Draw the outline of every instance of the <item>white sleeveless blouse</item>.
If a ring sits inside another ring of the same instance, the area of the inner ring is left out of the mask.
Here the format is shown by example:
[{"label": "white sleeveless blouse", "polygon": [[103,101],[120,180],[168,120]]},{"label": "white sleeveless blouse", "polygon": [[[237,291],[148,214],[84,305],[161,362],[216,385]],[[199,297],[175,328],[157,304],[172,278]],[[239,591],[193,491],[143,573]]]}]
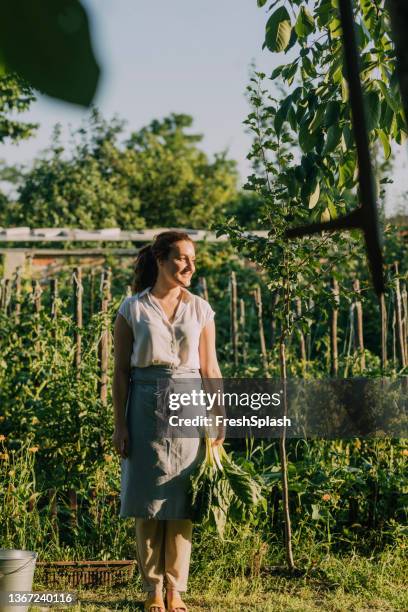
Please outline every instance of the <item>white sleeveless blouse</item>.
[{"label": "white sleeveless blouse", "polygon": [[199,354],[199,340],[202,329],[214,318],[215,312],[206,300],[182,288],[182,298],[179,304],[172,324],[170,323],[160,304],[150,292],[151,286],[143,291],[124,299],[119,308],[118,313],[123,316],[133,331],[133,349],[130,363],[131,367],[146,367],[152,365],[166,365],[176,367],[180,366],[195,369],[200,369]]}]

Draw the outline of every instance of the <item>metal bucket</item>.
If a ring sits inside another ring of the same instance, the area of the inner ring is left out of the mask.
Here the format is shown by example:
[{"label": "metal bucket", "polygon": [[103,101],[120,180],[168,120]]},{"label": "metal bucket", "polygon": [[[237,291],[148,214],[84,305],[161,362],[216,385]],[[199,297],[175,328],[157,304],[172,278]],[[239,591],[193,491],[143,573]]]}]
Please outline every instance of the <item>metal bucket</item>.
[{"label": "metal bucket", "polygon": [[8,599],[7,593],[19,591],[32,591],[33,578],[37,556],[37,552],[22,550],[0,549],[0,612],[27,612],[30,604],[18,606],[7,605]]}]

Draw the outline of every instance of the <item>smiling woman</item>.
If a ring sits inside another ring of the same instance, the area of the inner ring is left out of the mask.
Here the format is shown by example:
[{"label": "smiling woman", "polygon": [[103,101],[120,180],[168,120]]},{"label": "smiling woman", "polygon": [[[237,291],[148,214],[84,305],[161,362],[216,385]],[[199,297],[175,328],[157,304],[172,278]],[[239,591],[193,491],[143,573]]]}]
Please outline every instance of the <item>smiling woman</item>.
[{"label": "smiling woman", "polygon": [[[144,609],[154,612],[165,610],[161,592],[165,580],[169,610],[180,612],[186,608],[178,593],[186,590],[191,550],[192,516],[190,493],[190,477],[204,457],[204,448],[200,438],[164,438],[157,435],[157,383],[164,378],[174,385],[177,380],[205,377],[221,378],[215,347],[214,311],[204,299],[189,292],[187,288],[195,271],[195,249],[192,239],[185,232],[167,231],[156,236],[154,243],[141,249],[137,258],[133,288],[135,294],[122,301],[115,324],[115,365],[113,383],[113,400],[115,412],[115,430],[112,442],[122,458],[121,503],[120,517],[135,517],[136,527],[137,556],[145,590],[150,594]],[[213,443],[217,445],[222,444],[223,438],[221,434]]]}]

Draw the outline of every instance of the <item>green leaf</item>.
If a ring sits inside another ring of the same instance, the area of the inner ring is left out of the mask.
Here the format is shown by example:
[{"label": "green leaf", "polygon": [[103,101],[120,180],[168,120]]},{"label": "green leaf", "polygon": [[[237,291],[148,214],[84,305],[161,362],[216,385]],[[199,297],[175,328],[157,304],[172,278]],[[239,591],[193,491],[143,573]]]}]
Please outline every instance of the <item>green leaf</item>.
[{"label": "green leaf", "polygon": [[389,138],[382,128],[377,131],[383,147],[385,159],[389,158],[391,154],[391,148],[389,140]]},{"label": "green leaf", "polygon": [[300,126],[299,131],[299,144],[303,151],[307,153],[313,149],[317,141],[317,136],[316,132],[312,133],[311,134],[309,126],[307,122],[303,122]]},{"label": "green leaf", "polygon": [[367,114],[367,130],[370,131],[378,127],[379,122],[381,113],[381,108],[379,96],[376,91],[370,91],[365,95],[365,99]]},{"label": "green leaf", "polygon": [[331,101],[327,103],[324,120],[324,126],[328,128],[339,120],[340,114],[340,101]]},{"label": "green leaf", "polygon": [[285,7],[281,6],[271,16],[267,22],[266,27],[265,44],[268,49],[273,52],[280,52],[285,50],[289,44],[292,28],[289,13]]},{"label": "green leaf", "polygon": [[339,144],[342,134],[342,128],[337,124],[333,124],[335,125],[330,126],[328,130],[325,145],[323,150],[323,154],[326,155],[333,152]]},{"label": "green leaf", "polygon": [[283,123],[287,118],[288,111],[292,103],[292,99],[290,94],[281,104],[275,116],[274,122],[274,126],[277,136],[280,136],[281,130]]},{"label": "green leaf", "polygon": [[3,3],[0,24],[1,51],[8,69],[16,72],[23,77],[37,89],[53,97],[85,106],[89,106],[94,97],[99,77],[99,68],[94,55],[91,42],[87,15],[79,0],[43,0],[39,1],[25,0]]},{"label": "green leaf", "polygon": [[319,182],[317,182],[316,187],[312,194],[310,195],[308,208],[311,209],[315,207],[319,200],[320,194],[320,186]]},{"label": "green leaf", "polygon": [[302,6],[300,10],[296,21],[295,28],[296,33],[299,38],[306,37],[315,30],[315,26],[314,19],[310,12],[306,7]]},{"label": "green leaf", "polygon": [[316,112],[312,121],[310,124],[310,128],[311,132],[313,132],[318,129],[319,129],[322,124],[325,117],[326,108],[324,104],[320,104],[317,108]]},{"label": "green leaf", "polygon": [[329,208],[325,208],[320,217],[320,221],[323,223],[325,222],[329,222],[331,218]]},{"label": "green leaf", "polygon": [[337,38],[341,36],[341,31],[342,33],[341,27],[341,23],[339,19],[337,18],[332,18],[329,22],[329,28],[332,38]]},{"label": "green leaf", "polygon": [[261,8],[262,7],[266,4],[267,0],[257,0],[257,6]]},{"label": "green leaf", "polygon": [[281,65],[274,69],[271,75],[270,79],[272,80],[274,79],[281,74],[284,67],[285,66]]},{"label": "green leaf", "polygon": [[330,213],[331,218],[334,219],[338,217],[336,208],[334,204],[331,200],[328,200],[327,205],[328,209]]},{"label": "green leaf", "polygon": [[355,159],[353,155],[344,159],[339,168],[339,187],[348,186],[352,186],[355,167]]}]

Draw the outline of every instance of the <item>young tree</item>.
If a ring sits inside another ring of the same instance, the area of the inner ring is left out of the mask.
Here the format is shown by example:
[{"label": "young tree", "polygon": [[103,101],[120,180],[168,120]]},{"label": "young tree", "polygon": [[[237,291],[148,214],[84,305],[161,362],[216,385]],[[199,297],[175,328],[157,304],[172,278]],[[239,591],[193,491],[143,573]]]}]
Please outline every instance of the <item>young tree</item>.
[{"label": "young tree", "polygon": [[[270,228],[267,239],[245,236],[244,229],[233,218],[227,224],[216,224],[217,234],[228,234],[240,253],[245,253],[264,268],[270,277],[269,288],[279,295],[281,308],[275,315],[280,318],[280,361],[281,379],[285,384],[287,376],[287,342],[296,326],[301,322],[293,306],[294,299],[306,297],[314,284],[318,284],[320,294],[324,289],[318,281],[322,277],[321,258],[334,265],[336,254],[345,259],[353,241],[343,236],[320,235],[290,242],[285,238],[288,227],[310,220],[329,220],[358,206],[356,152],[352,129],[347,80],[344,72],[342,40],[337,0],[277,0],[269,3],[265,0],[258,0],[258,5],[272,12],[267,22],[264,46],[274,53],[294,49],[295,59],[274,69],[271,80],[280,78],[283,85],[290,88],[288,94],[277,99],[269,95],[263,84],[265,75],[258,73],[248,88],[252,110],[246,122],[255,136],[250,156],[254,161],[254,173],[248,178],[247,189],[257,192],[265,201],[265,219]],[[371,147],[380,139],[386,159],[390,156],[392,139],[400,143],[404,137],[405,128],[395,71],[395,51],[389,35],[389,18],[383,0],[362,0],[354,5],[354,16],[359,40],[362,84],[368,115],[368,133]],[[285,436],[284,430],[280,442],[286,554],[289,568],[294,569],[287,474]],[[327,301],[334,299],[327,293]]]}]

